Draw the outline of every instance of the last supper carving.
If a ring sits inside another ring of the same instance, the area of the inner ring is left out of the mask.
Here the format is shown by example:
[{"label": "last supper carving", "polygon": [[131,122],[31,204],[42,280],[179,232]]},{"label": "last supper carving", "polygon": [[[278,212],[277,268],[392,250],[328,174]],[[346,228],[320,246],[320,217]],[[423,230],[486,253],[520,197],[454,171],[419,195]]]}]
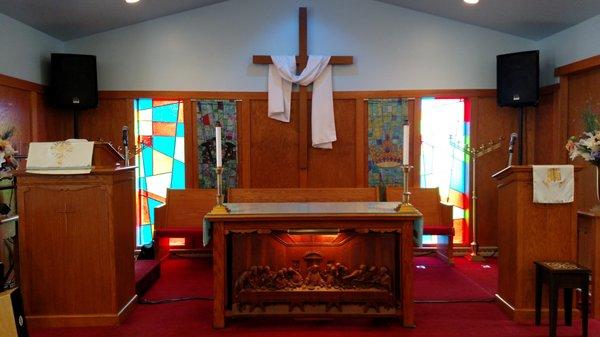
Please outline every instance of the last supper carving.
[{"label": "last supper carving", "polygon": [[[394,251],[395,240],[393,234],[384,235],[360,234],[353,232],[333,234],[294,234],[276,231],[266,234],[232,234],[232,245],[237,252],[243,252],[243,256],[234,256],[233,266],[232,305],[239,313],[265,312],[270,309],[305,312],[307,305],[324,307],[324,312],[351,310],[359,310],[365,313],[371,311],[379,313],[396,307],[392,268],[394,261],[383,256],[387,254],[363,254],[381,250]],[[266,253],[256,254],[260,251]]]}]

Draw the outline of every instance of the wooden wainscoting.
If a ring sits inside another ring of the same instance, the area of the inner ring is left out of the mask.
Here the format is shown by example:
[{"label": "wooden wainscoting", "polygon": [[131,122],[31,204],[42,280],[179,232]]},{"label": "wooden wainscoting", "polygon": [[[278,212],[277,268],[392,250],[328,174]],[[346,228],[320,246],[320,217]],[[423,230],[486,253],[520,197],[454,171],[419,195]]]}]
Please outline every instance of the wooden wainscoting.
[{"label": "wooden wainscoting", "polygon": [[[479,226],[479,244],[486,246],[496,246],[496,209],[497,191],[490,175],[506,165],[507,140],[511,133],[517,131],[518,115],[515,109],[497,107],[495,90],[487,89],[368,91],[334,92],[334,102],[338,139],[331,151],[308,148],[308,168],[299,168],[299,134],[297,93],[293,93],[291,123],[280,123],[267,118],[267,92],[141,91],[101,91],[98,108],[80,112],[80,137],[110,141],[120,145],[120,129],[125,124],[133,131],[133,100],[142,97],[183,100],[186,129],[186,186],[198,187],[198,158],[196,138],[188,135],[195,135],[196,121],[194,101],[198,99],[238,99],[239,187],[365,187],[367,183],[367,104],[365,100],[371,98],[409,98],[409,120],[411,124],[411,161],[415,167],[412,172],[411,184],[419,183],[420,135],[415,131],[420,129],[420,97],[456,98],[461,97],[468,99],[472,105],[471,143],[477,146],[502,136],[505,140],[501,149],[493,152],[480,160],[477,173],[480,208],[477,213]],[[8,112],[8,120],[14,121],[24,142],[35,140],[58,140],[72,137],[72,112],[50,108],[43,98],[44,86],[0,75],[0,104],[12,104],[17,107]],[[562,157],[562,131],[551,132],[560,121],[558,87],[543,90],[539,108],[527,110],[527,144],[524,155],[526,163],[551,163]],[[470,239],[466,235],[463,242],[468,243]],[[548,141],[553,141],[552,146],[548,147]]]}]

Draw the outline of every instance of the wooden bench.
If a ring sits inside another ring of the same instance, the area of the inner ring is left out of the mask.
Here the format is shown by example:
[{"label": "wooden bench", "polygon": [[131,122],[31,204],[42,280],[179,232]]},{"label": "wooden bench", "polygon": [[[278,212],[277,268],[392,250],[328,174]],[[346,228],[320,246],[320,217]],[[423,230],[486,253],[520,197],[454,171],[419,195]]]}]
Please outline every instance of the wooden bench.
[{"label": "wooden bench", "polygon": [[[438,242],[436,246],[437,254],[444,260],[453,265],[453,242],[454,232],[452,211],[453,213],[453,206],[447,204],[441,203],[438,188],[412,188],[410,202],[414,206],[423,214],[424,225],[423,232],[424,235],[435,235],[439,236]],[[386,187],[386,201],[402,201],[403,189],[399,187]]]},{"label": "wooden bench", "polygon": [[264,202],[354,202],[379,201],[379,193],[377,187],[371,188],[243,188],[231,188],[228,192],[228,202],[237,203]]},{"label": "wooden bench", "polygon": [[157,249],[157,258],[162,259],[168,256],[170,251],[169,238],[185,238],[186,242],[185,248],[203,249],[202,244],[202,223],[204,215],[210,211],[216,203],[216,189],[197,189],[189,188],[182,190],[169,189],[167,192],[166,204],[155,208],[155,228],[154,236]]}]

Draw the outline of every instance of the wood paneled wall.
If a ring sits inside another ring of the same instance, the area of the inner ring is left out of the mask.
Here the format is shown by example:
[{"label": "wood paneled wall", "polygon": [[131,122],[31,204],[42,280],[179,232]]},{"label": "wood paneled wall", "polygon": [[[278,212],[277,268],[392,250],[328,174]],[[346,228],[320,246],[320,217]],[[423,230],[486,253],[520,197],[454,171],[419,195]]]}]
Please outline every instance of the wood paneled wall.
[{"label": "wood paneled wall", "polygon": [[[560,87],[557,106],[557,113],[560,118],[554,125],[562,132],[562,146],[557,155],[562,162],[568,162],[567,153],[564,149],[564,143],[569,136],[579,136],[584,129],[583,125],[582,114],[589,106],[596,114],[600,114],[600,56],[595,56],[556,69],[555,75],[560,77]],[[596,172],[595,167],[579,159],[575,162],[584,167],[579,176],[581,183],[576,186],[577,201],[579,210],[587,210],[594,206],[598,203],[595,190]]]},{"label": "wood paneled wall", "polygon": [[[495,90],[420,90],[416,91],[338,92],[334,94],[335,115],[338,138],[333,150],[309,149],[308,168],[300,170],[298,157],[299,135],[297,96],[293,94],[291,123],[280,123],[267,117],[267,93],[245,92],[229,93],[215,92],[102,92],[99,108],[89,112],[80,121],[89,125],[81,125],[80,134],[85,138],[111,140],[117,144],[121,141],[119,131],[122,125],[132,125],[133,110],[132,99],[138,97],[149,97],[165,99],[183,99],[188,135],[195,134],[195,111],[192,100],[201,99],[231,99],[242,100],[238,103],[239,167],[239,186],[245,187],[365,187],[367,181],[367,98],[385,98],[410,97],[409,120],[413,126],[411,160],[415,167],[412,173],[412,183],[418,183],[420,144],[420,137],[414,130],[419,130],[420,108],[420,98],[429,96],[454,98],[463,97],[470,100],[472,107],[471,143],[478,146],[503,136],[502,148],[478,160],[477,180],[479,200],[478,219],[480,244],[486,246],[496,246],[496,209],[497,197],[496,186],[490,176],[506,166],[509,134],[518,130],[518,114],[515,108],[497,108]],[[186,161],[188,165],[186,181],[189,187],[197,187],[197,146],[194,137],[186,137]],[[527,133],[529,140],[525,153],[525,161],[532,164],[535,150],[534,143],[536,109],[529,109],[526,113],[529,127]],[[545,99],[553,100],[553,91],[546,90]],[[466,235],[465,244],[471,239]]]},{"label": "wood paneled wall", "polygon": [[[415,167],[412,173],[412,183],[418,183],[420,147],[420,136],[414,131],[420,129],[420,97],[468,98],[472,106],[471,143],[478,146],[503,136],[502,148],[480,159],[477,168],[479,243],[484,246],[496,246],[496,210],[497,194],[496,187],[490,176],[506,166],[508,141],[510,134],[518,129],[518,112],[514,109],[496,107],[495,90],[405,90],[395,91],[334,92],[335,119],[338,138],[333,150],[309,149],[307,169],[300,169],[298,163],[299,132],[297,102],[297,94],[293,95],[291,123],[281,123],[267,118],[267,94],[263,92],[228,92],[106,91],[100,93],[100,102],[98,108],[81,112],[79,120],[80,137],[89,139],[110,141],[117,145],[121,142],[120,129],[125,124],[133,131],[133,99],[140,97],[183,100],[186,126],[186,183],[188,187],[197,187],[197,143],[194,136],[196,123],[194,99],[238,99],[239,171],[239,186],[247,187],[365,187],[367,181],[367,98],[411,98],[409,109],[409,119],[413,128],[411,135],[412,139],[411,160]],[[3,89],[0,84],[0,96],[0,102],[15,101],[20,110],[12,110],[11,117],[19,122],[17,127],[27,133],[24,141],[39,140],[58,140],[72,137],[72,113],[49,108],[42,99],[43,87],[29,83],[35,91],[18,88]],[[545,89],[539,108],[527,110],[527,144],[525,154],[526,163],[541,162],[556,162],[548,155],[547,140],[554,137],[544,130],[556,122],[539,116],[556,116],[556,88]],[[463,242],[471,242],[467,235]]]},{"label": "wood paneled wall", "polygon": [[10,77],[0,74],[0,128],[3,129],[13,126],[17,129],[11,141],[16,146],[18,151],[23,150],[18,147],[26,148],[26,144],[32,141],[49,141],[70,138],[72,134],[71,114],[51,108],[44,100],[44,86],[34,83]]}]

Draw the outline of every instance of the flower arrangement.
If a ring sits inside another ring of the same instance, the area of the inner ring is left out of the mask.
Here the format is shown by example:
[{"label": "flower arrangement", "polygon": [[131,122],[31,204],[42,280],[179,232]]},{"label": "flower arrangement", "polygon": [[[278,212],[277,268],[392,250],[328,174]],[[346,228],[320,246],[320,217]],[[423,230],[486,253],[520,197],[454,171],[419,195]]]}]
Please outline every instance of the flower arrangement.
[{"label": "flower arrangement", "polygon": [[18,162],[15,157],[15,151],[9,139],[13,136],[15,129],[16,128],[12,127],[0,133],[0,177],[4,177],[11,176],[13,171],[18,168]]},{"label": "flower arrangement", "polygon": [[573,136],[569,138],[565,146],[569,154],[571,161],[579,157],[580,157],[586,161],[590,162],[594,165],[600,167],[600,122],[598,119],[598,115],[593,112],[589,106],[583,113],[584,127],[585,129],[582,135],[578,138]]}]

